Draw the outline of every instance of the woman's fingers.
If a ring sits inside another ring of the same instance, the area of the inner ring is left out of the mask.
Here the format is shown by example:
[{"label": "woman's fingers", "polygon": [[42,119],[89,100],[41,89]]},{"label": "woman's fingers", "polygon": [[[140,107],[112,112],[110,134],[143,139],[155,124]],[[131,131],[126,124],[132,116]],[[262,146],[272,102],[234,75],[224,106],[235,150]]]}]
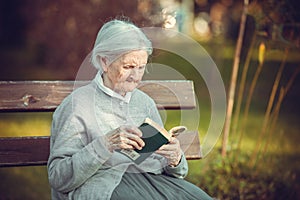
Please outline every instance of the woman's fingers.
[{"label": "woman's fingers", "polygon": [[108,139],[113,149],[142,149],[142,148],[145,144],[143,140],[141,139],[142,133],[137,127],[131,126],[122,126],[109,133],[108,135]]},{"label": "woman's fingers", "polygon": [[141,130],[134,126],[123,126],[119,127],[120,130],[128,133],[131,133],[140,137],[142,137],[142,133]]},{"label": "woman's fingers", "polygon": [[123,145],[123,149],[125,147],[126,149],[129,145],[129,149],[138,149],[140,150],[145,145],[143,140],[139,137],[133,134],[129,133],[124,133],[123,137],[122,135],[121,138],[121,143],[125,145],[124,147]]},{"label": "woman's fingers", "polygon": [[178,139],[174,137],[171,137],[169,143],[165,145],[161,146],[159,150],[170,151],[180,151],[180,144]]},{"label": "woman's fingers", "polygon": [[145,144],[143,140],[141,139],[142,135],[142,133],[137,127],[129,126],[125,126],[120,128],[121,132],[121,134],[124,138],[124,143],[125,143],[132,146],[132,147],[140,150]]},{"label": "woman's fingers", "polygon": [[169,165],[174,166],[178,165],[178,164],[180,161],[182,154],[181,156],[181,151],[179,142],[175,137],[171,137],[169,144],[164,145],[155,152],[167,158],[168,162]]}]

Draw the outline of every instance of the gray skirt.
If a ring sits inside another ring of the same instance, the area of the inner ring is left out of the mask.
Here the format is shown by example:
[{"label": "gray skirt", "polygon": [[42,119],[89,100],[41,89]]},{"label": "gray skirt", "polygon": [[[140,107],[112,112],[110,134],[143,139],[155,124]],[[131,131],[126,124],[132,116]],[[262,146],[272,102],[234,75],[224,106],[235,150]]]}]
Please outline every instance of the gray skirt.
[{"label": "gray skirt", "polygon": [[213,199],[197,186],[185,180],[168,176],[163,174],[157,175],[149,173],[125,173],[122,178],[121,182],[115,189],[111,197],[112,200],[139,200],[143,199],[150,200],[197,200],[209,200]]}]

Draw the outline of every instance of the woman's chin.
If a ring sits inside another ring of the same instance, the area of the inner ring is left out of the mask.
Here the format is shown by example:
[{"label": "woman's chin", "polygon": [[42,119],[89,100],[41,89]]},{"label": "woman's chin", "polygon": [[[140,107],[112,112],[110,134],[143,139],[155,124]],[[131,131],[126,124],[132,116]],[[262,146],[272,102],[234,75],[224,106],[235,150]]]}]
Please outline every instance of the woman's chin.
[{"label": "woman's chin", "polygon": [[124,87],[124,91],[128,92],[132,92],[136,87],[137,89],[138,84],[137,83],[133,83],[131,84],[130,84],[126,87]]},{"label": "woman's chin", "polygon": [[137,87],[129,87],[131,88],[127,88],[124,90],[127,94],[127,92],[131,92]]},{"label": "woman's chin", "polygon": [[138,84],[139,83],[134,82],[136,83],[129,83],[125,85],[124,84],[120,87],[117,87],[114,89],[116,92],[121,94],[122,92],[122,95],[126,94],[127,92],[131,92],[135,89],[137,88]]},{"label": "woman's chin", "polygon": [[128,88],[116,89],[115,88],[115,92],[116,92],[122,95],[123,96],[127,94],[125,93],[131,92],[137,87],[126,87]]}]

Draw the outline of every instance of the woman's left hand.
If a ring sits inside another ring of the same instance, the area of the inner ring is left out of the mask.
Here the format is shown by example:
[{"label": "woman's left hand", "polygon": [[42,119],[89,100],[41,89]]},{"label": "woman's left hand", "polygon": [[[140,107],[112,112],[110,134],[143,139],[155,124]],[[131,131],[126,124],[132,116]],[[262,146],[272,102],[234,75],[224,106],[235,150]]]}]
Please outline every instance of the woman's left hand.
[{"label": "woman's left hand", "polygon": [[174,137],[171,137],[170,142],[167,144],[160,147],[156,152],[156,153],[161,155],[167,158],[169,166],[170,166],[174,167],[178,165],[181,159],[182,154],[181,151],[180,144],[178,139]]}]

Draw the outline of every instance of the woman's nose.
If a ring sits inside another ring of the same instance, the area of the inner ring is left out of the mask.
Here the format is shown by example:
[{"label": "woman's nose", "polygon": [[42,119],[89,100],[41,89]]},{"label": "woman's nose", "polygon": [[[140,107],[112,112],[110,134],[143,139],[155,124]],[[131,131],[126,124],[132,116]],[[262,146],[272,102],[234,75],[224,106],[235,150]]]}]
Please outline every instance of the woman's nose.
[{"label": "woman's nose", "polygon": [[137,78],[140,74],[140,72],[138,68],[132,68],[130,72],[130,76],[133,78]]}]

